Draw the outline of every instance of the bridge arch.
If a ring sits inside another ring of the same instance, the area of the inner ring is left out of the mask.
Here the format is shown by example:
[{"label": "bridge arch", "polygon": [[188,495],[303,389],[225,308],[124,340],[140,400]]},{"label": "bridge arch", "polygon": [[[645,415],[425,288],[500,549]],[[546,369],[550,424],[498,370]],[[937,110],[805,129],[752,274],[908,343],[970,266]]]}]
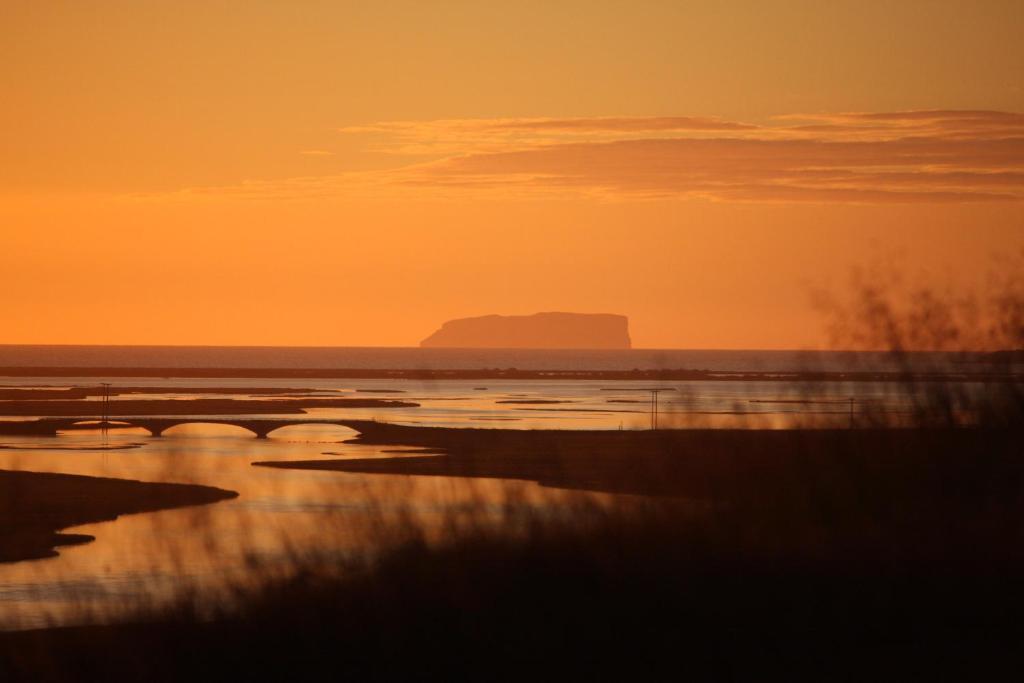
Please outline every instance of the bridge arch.
[{"label": "bridge arch", "polygon": [[196,418],[194,419],[151,421],[147,420],[136,420],[131,423],[147,430],[155,437],[162,436],[170,430],[187,425],[212,425],[220,427],[232,428],[232,431],[239,429],[259,437],[266,436],[259,431],[241,421],[236,421]]},{"label": "bridge arch", "polygon": [[129,420],[117,419],[111,419],[104,422],[100,417],[73,417],[69,418],[44,418],[37,421],[39,425],[46,425],[51,429],[54,436],[63,431],[76,431],[97,430],[109,428],[121,429],[129,429],[139,427],[135,423]]},{"label": "bridge arch", "polygon": [[[271,433],[286,427],[309,425],[320,425],[333,430],[340,426],[346,436],[360,432],[360,426],[366,421],[347,419],[319,418],[311,416],[307,419],[298,418],[208,417],[178,417],[160,416],[152,417],[140,416],[138,417],[119,417],[109,421],[107,425],[120,428],[139,428],[149,432],[154,437],[162,436],[166,430],[182,425],[201,424],[232,426],[254,434],[258,438],[266,438]],[[86,428],[92,423],[101,424],[94,416],[86,417],[45,417],[22,423],[16,423],[14,427],[8,427],[8,431],[56,436],[58,431],[67,429]]]},{"label": "bridge arch", "polygon": [[327,421],[320,419],[303,420],[291,420],[269,427],[266,431],[267,435],[274,434],[281,435],[281,431],[294,427],[318,427],[327,431],[336,432],[338,436],[349,438],[354,437],[358,432],[340,422],[331,421]]}]

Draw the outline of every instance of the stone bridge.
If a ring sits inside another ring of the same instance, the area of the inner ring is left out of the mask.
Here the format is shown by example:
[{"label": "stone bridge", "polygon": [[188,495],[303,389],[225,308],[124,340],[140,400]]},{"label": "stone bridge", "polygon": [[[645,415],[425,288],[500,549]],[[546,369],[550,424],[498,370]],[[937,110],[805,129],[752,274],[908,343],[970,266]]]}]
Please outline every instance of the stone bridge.
[{"label": "stone bridge", "polygon": [[[324,424],[350,427],[363,421],[358,420],[253,418],[208,417],[118,417],[107,423],[107,427],[140,427],[147,430],[154,437],[162,436],[163,432],[172,427],[184,424],[217,424],[237,426],[252,432],[258,438],[266,438],[273,431],[288,426],[306,424]],[[12,421],[0,423],[0,433],[15,434],[56,436],[58,431],[65,430],[105,426],[93,417],[46,417],[31,421]]]}]

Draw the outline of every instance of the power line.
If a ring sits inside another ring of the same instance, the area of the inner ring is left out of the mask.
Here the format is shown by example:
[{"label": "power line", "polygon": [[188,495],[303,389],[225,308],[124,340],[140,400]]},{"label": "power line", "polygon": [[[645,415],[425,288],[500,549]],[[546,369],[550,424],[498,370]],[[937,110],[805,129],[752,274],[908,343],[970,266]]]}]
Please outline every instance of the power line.
[{"label": "power line", "polygon": [[659,393],[667,391],[676,391],[672,388],[652,388],[647,390],[651,392],[651,400],[650,404],[651,408],[651,429],[655,431],[658,427]]}]

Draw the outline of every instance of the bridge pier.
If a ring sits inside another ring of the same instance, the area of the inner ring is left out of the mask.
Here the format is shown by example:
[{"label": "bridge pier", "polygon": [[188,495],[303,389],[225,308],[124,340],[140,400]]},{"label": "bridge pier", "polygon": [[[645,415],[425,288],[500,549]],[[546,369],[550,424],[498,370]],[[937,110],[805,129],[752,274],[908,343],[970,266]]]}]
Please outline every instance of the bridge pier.
[{"label": "bridge pier", "polygon": [[258,439],[267,439],[269,433],[287,424],[285,423],[257,420],[245,420],[231,423],[238,426],[253,432]]},{"label": "bridge pier", "polygon": [[162,437],[164,431],[172,425],[151,424],[145,423],[136,423],[135,426],[141,427],[150,432],[150,436],[154,438],[158,437]]}]

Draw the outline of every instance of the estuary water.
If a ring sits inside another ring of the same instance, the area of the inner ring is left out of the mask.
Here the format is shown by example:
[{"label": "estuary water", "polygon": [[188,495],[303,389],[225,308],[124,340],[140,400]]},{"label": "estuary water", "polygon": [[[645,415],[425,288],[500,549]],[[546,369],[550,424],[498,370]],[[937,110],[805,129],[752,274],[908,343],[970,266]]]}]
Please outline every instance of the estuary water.
[{"label": "estuary water", "polygon": [[[358,474],[257,467],[253,462],[337,458],[402,457],[394,448],[345,443],[356,434],[345,427],[321,424],[288,426],[261,440],[238,426],[187,424],[168,429],[159,439],[138,428],[65,431],[54,437],[0,436],[0,469],[51,472],[164,482],[196,483],[238,491],[238,498],[211,505],[124,516],[116,520],[65,530],[97,537],[94,542],[61,548],[55,558],[0,564],[0,628],[25,628],[117,617],[144,603],[166,600],[183,591],[216,592],[244,579],[253,566],[284,573],[295,558],[329,550],[357,555],[376,548],[389,520],[414,518],[424,529],[441,529],[452,512],[467,504],[499,511],[511,499],[550,512],[572,500],[613,501],[615,496],[549,489],[531,482]],[[622,382],[594,380],[520,380],[172,379],[121,377],[115,383],[153,389],[150,399],[226,398],[207,391],[230,386],[243,392],[231,398],[268,399],[259,388],[288,388],[330,397],[399,399],[417,406],[394,408],[310,408],[309,417],[382,420],[411,425],[539,429],[648,429],[652,423],[651,389],[659,388],[658,418],[660,427],[740,427],[845,426],[859,410],[901,411],[912,397],[889,386],[863,382],[823,382],[808,386],[776,381]],[[112,347],[0,347],[0,366],[394,368],[646,369],[670,367],[735,371],[795,371],[849,366],[850,356],[796,352],[674,351],[585,352],[461,351],[406,349],[264,349]],[[4,387],[95,387],[102,377],[0,377]],[[864,353],[852,359],[862,368],[885,369],[886,357]],[[128,417],[117,405],[129,395],[111,398],[111,418]]]}]

